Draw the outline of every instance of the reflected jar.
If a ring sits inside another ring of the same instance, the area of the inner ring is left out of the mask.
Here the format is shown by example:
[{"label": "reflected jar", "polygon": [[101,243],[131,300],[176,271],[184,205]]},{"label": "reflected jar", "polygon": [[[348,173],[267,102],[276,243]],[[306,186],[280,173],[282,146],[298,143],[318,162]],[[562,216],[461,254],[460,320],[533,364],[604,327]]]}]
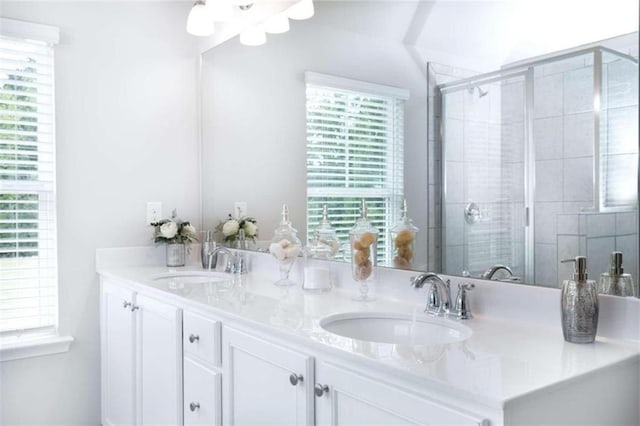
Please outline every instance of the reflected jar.
[{"label": "reflected jar", "polygon": [[412,269],[415,252],[415,242],[419,229],[413,224],[411,219],[407,216],[407,204],[405,199],[403,206],[403,215],[396,225],[391,228],[390,233],[393,244],[393,267],[403,269]]},{"label": "reflected jar", "polygon": [[369,222],[367,214],[367,207],[363,199],[361,202],[361,214],[355,225],[351,230],[349,234],[351,250],[351,258],[352,276],[355,281],[360,282],[360,295],[353,299],[357,301],[368,301],[375,299],[368,294],[369,289],[367,283],[373,280],[374,276],[374,267],[376,264],[378,230]]}]

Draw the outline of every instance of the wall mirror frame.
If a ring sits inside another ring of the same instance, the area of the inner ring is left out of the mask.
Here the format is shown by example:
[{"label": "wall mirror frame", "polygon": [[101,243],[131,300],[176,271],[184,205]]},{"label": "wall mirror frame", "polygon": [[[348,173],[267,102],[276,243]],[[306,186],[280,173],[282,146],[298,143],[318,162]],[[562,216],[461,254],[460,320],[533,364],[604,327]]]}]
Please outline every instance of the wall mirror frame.
[{"label": "wall mirror frame", "polygon": [[[289,33],[271,36],[264,46],[246,47],[233,38],[201,54],[202,185],[203,227],[211,230],[233,210],[235,201],[247,201],[248,215],[258,219],[259,240],[270,240],[283,203],[289,204],[292,221],[306,242],[307,226],[305,72],[310,71],[405,89],[411,94],[404,104],[404,197],[408,200],[410,215],[418,229],[413,269],[479,277],[496,263],[510,266],[511,275],[499,270],[493,278],[554,287],[570,274],[559,259],[587,254],[592,278],[607,270],[608,251],[623,250],[625,268],[638,284],[638,59],[637,4],[621,1],[622,11],[592,12],[607,7],[607,1],[587,2],[579,29],[572,20],[553,22],[536,32],[520,30],[506,48],[504,39],[534,9],[538,19],[549,15],[553,3],[522,1],[523,9],[507,6],[515,2],[408,1],[316,2],[316,16],[307,21],[293,22]],[[549,34],[559,25],[565,32],[581,33],[581,39],[555,40]],[[621,13],[636,17],[612,30],[612,20]],[[615,180],[613,170],[625,170],[622,180]],[[633,200],[626,204],[620,200],[631,193]],[[595,19],[602,25],[589,34]],[[498,25],[498,18],[510,24]],[[568,0],[577,9],[581,4]]]}]

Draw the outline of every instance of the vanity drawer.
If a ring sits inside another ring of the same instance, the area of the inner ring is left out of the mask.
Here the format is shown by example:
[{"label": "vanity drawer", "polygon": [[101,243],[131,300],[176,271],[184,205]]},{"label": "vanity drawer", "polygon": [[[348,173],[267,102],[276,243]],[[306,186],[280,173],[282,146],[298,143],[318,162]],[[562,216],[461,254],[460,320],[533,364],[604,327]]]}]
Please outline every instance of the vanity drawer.
[{"label": "vanity drawer", "polygon": [[219,367],[221,364],[221,357],[220,322],[200,315],[185,311],[183,315],[183,348],[185,356],[188,356],[210,365]]},{"label": "vanity drawer", "polygon": [[221,422],[221,374],[211,370],[186,357],[184,360],[184,426],[197,425],[219,426]]}]

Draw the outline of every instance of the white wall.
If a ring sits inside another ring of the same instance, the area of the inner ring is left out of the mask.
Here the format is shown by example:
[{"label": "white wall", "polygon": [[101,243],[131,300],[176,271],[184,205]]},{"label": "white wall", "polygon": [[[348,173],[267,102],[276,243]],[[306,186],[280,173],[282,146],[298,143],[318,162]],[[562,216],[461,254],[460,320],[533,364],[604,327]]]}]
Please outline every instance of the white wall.
[{"label": "white wall", "polygon": [[197,63],[196,41],[183,30],[190,3],[111,2],[4,2],[1,11],[1,16],[58,26],[61,31],[61,42],[56,48],[56,98],[57,128],[60,327],[62,334],[70,334],[76,339],[68,353],[2,363],[0,379],[0,423],[4,425],[21,424],[100,424],[99,296],[94,257],[96,248],[151,244],[151,230],[145,226],[146,201],[163,201],[165,214],[176,206],[181,217],[199,223],[199,168],[195,95]]},{"label": "white wall", "polygon": [[427,87],[425,70],[415,62],[410,50],[399,42],[387,41],[326,26],[318,25],[312,20],[299,22],[292,21],[290,33],[270,36],[266,45],[255,48],[240,45],[236,37],[204,54],[203,64],[203,224],[211,229],[232,210],[234,201],[248,201],[248,214],[257,218],[261,229],[260,239],[271,239],[283,203],[289,204],[293,225],[304,235],[306,223],[306,118],[304,72],[311,71],[410,89],[410,99],[406,102],[405,125],[405,191],[414,223],[421,229],[416,246],[417,263],[426,261],[427,232]]}]

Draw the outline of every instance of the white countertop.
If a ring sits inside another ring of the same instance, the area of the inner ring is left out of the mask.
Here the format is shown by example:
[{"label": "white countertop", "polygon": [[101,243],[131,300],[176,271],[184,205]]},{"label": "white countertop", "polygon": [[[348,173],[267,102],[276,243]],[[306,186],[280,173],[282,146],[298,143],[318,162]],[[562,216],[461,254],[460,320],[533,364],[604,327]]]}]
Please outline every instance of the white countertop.
[{"label": "white countertop", "polygon": [[[640,342],[616,340],[598,337],[594,344],[572,344],[564,341],[559,323],[553,327],[477,315],[463,323],[474,331],[467,341],[443,345],[415,346],[367,342],[339,336],[326,331],[319,326],[319,320],[328,314],[359,311],[379,311],[423,315],[424,301],[412,303],[398,299],[382,298],[370,303],[354,302],[344,290],[334,288],[330,293],[309,294],[296,287],[284,289],[272,285],[274,279],[258,272],[237,276],[225,283],[183,284],[152,280],[154,276],[170,270],[166,267],[148,266],[143,267],[104,267],[99,270],[100,274],[162,296],[177,295],[180,304],[193,306],[208,311],[222,319],[227,318],[258,332],[262,331],[295,344],[307,345],[321,351],[367,364],[414,382],[436,384],[445,390],[459,396],[465,395],[484,405],[497,408],[526,395],[561,384],[621,363],[637,363],[640,358]],[[171,270],[202,270],[195,266]]]}]

